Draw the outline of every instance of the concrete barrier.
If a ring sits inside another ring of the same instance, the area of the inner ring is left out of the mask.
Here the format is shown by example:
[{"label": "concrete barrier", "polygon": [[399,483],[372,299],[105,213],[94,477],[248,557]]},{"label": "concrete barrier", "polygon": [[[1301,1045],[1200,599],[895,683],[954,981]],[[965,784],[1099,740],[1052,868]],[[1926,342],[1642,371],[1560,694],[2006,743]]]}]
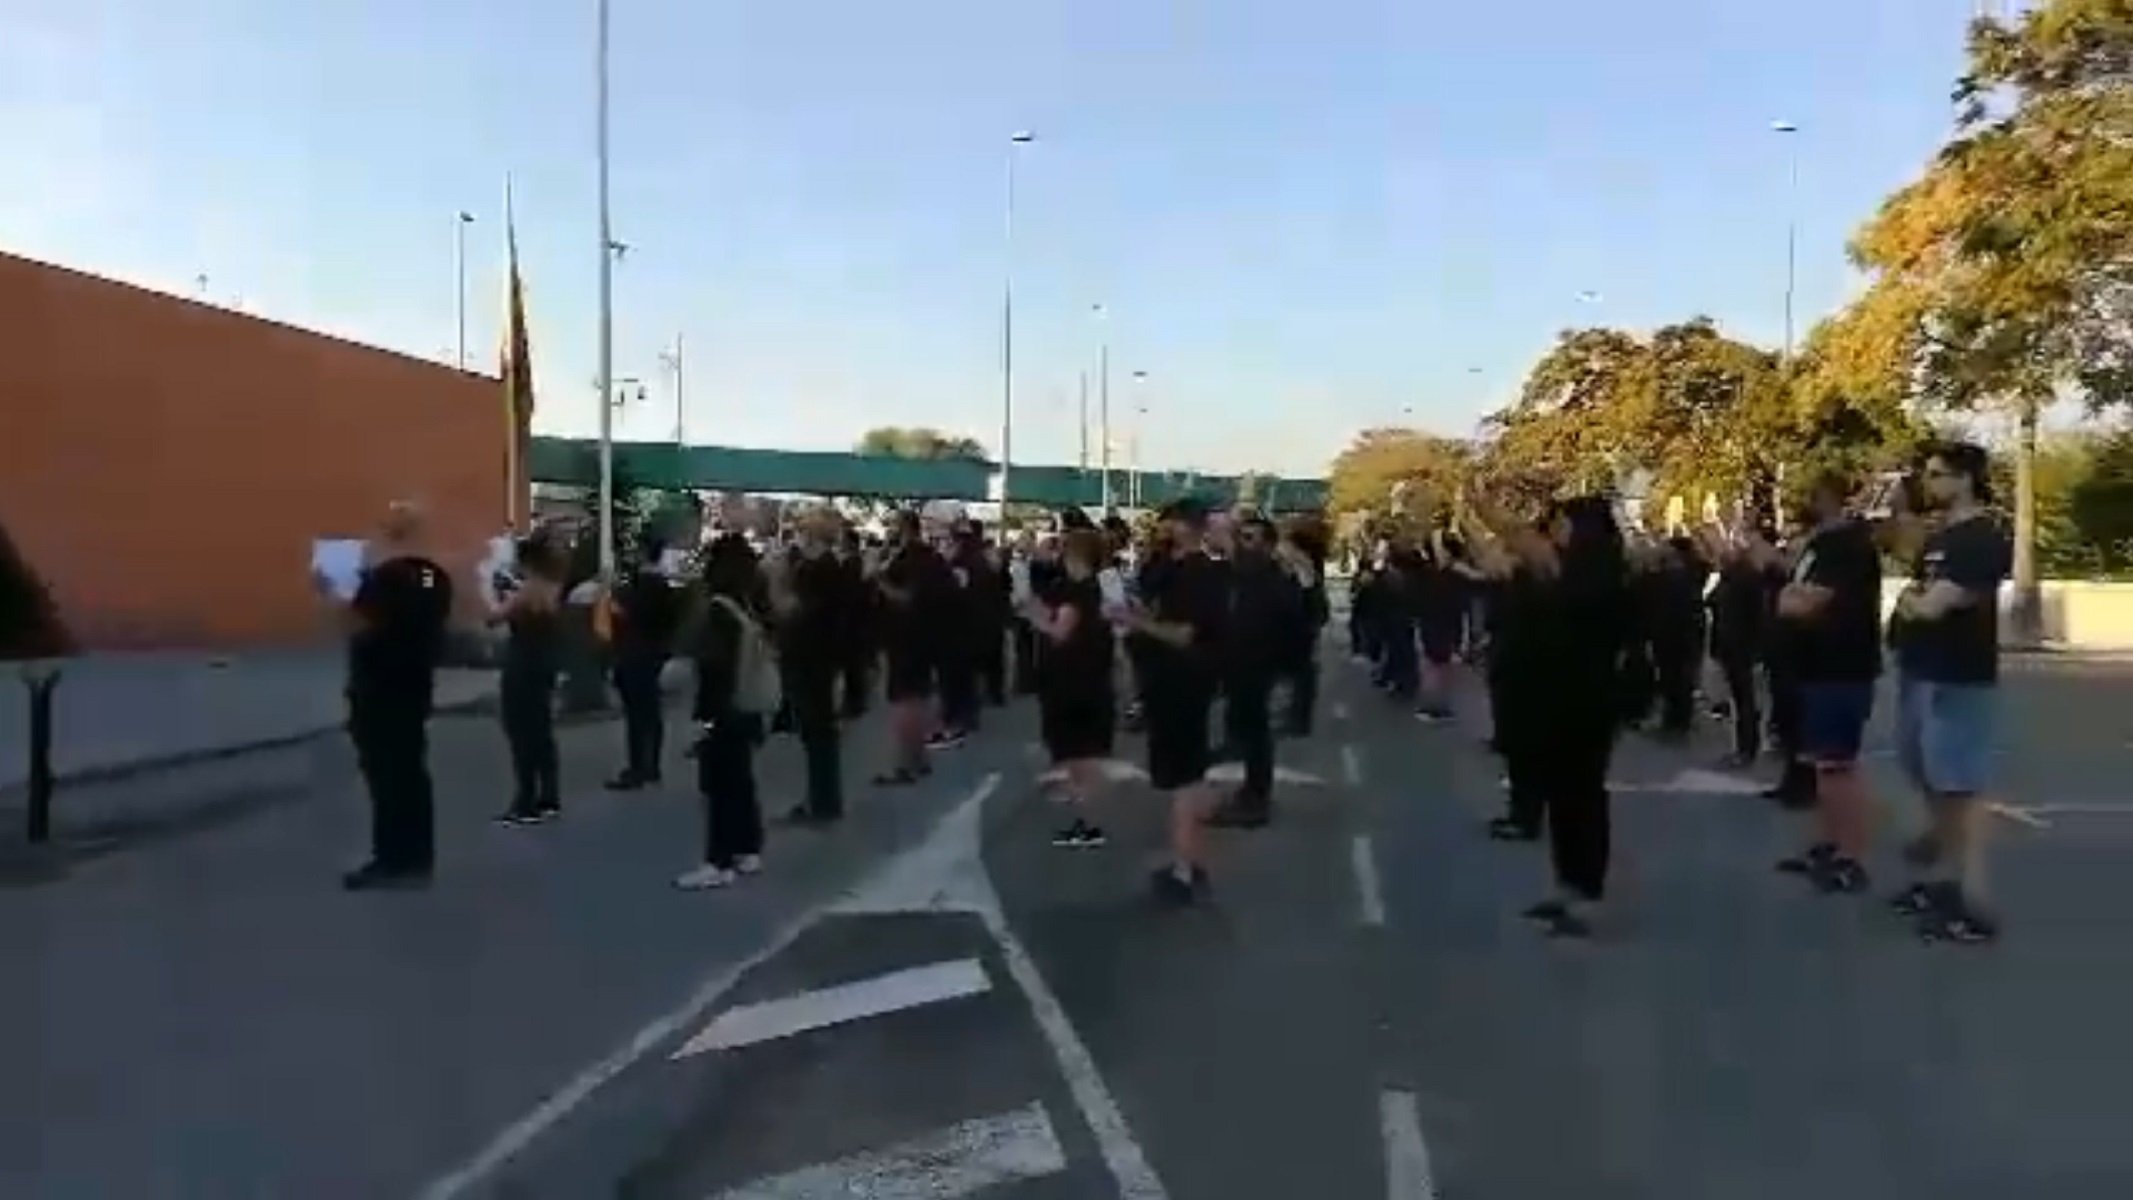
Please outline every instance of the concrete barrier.
[{"label": "concrete barrier", "polygon": [[[2133,583],[2062,580],[2046,580],[2040,584],[2043,634],[2047,644],[2070,650],[2095,651],[2133,651]],[[1885,582],[1883,600],[1884,612],[1890,611],[1904,583],[1899,578]],[[2012,603],[2012,585],[2001,588],[2000,605],[2003,616]]]}]

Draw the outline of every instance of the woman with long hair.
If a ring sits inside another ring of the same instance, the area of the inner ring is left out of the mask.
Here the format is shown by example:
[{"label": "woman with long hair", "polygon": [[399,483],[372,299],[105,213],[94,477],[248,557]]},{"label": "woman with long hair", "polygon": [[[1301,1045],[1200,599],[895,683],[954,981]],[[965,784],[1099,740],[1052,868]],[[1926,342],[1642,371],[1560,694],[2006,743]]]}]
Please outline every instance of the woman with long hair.
[{"label": "woman with long hair", "polygon": [[1038,658],[1040,715],[1043,741],[1055,767],[1064,773],[1067,798],[1076,806],[1073,820],[1052,838],[1055,845],[1071,847],[1100,846],[1106,841],[1102,830],[1088,820],[1084,808],[1103,783],[1103,764],[1111,755],[1117,717],[1113,681],[1115,642],[1105,609],[1099,575],[1111,559],[1104,535],[1092,528],[1076,528],[1063,537],[1062,571],[1040,592],[1035,590],[1024,602],[1023,615],[1044,644]]},{"label": "woman with long hair", "polygon": [[561,666],[561,610],[569,557],[550,532],[540,529],[517,543],[517,572],[499,579],[499,596],[490,620],[506,629],[499,686],[500,716],[510,749],[515,785],[511,805],[497,818],[501,823],[522,826],[544,823],[560,815],[559,757],[554,725],[555,693]]},{"label": "woman with long hair", "polygon": [[727,533],[715,540],[706,552],[699,596],[682,645],[694,661],[696,681],[693,715],[700,733],[694,750],[699,790],[705,806],[702,863],[676,878],[676,886],[689,890],[722,888],[760,870],[764,832],[753,759],[765,736],[765,718],[777,703],[769,684],[778,677],[768,627],[771,603],[758,556],[741,534]]}]

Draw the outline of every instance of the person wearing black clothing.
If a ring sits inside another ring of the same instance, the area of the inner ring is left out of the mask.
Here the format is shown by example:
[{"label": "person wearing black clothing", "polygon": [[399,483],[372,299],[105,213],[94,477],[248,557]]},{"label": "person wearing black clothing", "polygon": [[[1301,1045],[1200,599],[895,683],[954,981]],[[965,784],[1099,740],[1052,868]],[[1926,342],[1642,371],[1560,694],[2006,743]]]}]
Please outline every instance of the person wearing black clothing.
[{"label": "person wearing black clothing", "polygon": [[1790,581],[1779,595],[1779,618],[1793,625],[1796,670],[1800,684],[1802,752],[1815,772],[1818,838],[1806,854],[1780,863],[1781,869],[1807,875],[1822,891],[1851,893],[1864,890],[1869,882],[1864,865],[1872,806],[1858,766],[1881,666],[1881,554],[1868,527],[1847,513],[1848,486],[1842,478],[1828,474],[1817,481],[1808,500],[1817,525],[1796,560]]},{"label": "person wearing black clothing", "polygon": [[666,546],[656,539],[646,539],[631,575],[614,596],[613,681],[623,710],[626,754],[623,770],[606,786],[617,791],[634,790],[661,780],[665,725],[660,681],[680,617],[680,596],[661,568]]},{"label": "person wearing black clothing", "polygon": [[1760,649],[1769,704],[1768,733],[1783,763],[1778,781],[1763,794],[1789,810],[1811,809],[1815,803],[1816,778],[1804,752],[1801,687],[1798,669],[1800,635],[1796,622],[1778,619],[1777,605],[1805,537],[1804,529],[1787,538],[1782,549],[1774,542],[1752,534],[1747,545],[1749,556],[1760,570],[1763,593],[1763,641]]},{"label": "person wearing black clothing", "polygon": [[1104,610],[1099,575],[1110,559],[1101,533],[1081,527],[1066,535],[1062,568],[1045,574],[1041,585],[1034,579],[1024,609],[1028,622],[1045,644],[1038,661],[1040,718],[1043,742],[1055,767],[1064,772],[1071,801],[1078,806],[1073,820],[1053,837],[1053,844],[1066,847],[1100,846],[1106,841],[1103,831],[1087,819],[1084,808],[1103,783],[1103,763],[1112,753],[1117,719],[1113,680],[1115,637]]},{"label": "person wearing black clothing", "polygon": [[1765,575],[1743,545],[1729,544],[1715,547],[1719,578],[1709,597],[1711,655],[1719,666],[1728,694],[1728,709],[1733,727],[1733,750],[1726,765],[1739,768],[1752,767],[1761,753],[1763,720],[1754,667],[1766,635]]},{"label": "person wearing black clothing", "polygon": [[983,523],[973,520],[969,522],[968,540],[975,544],[975,554],[969,554],[973,600],[978,614],[972,630],[976,636],[974,663],[977,692],[985,705],[1002,708],[1007,702],[1008,669],[1007,640],[1013,617],[1010,580],[1003,547],[986,541]]},{"label": "person wearing black clothing", "polygon": [[848,617],[841,640],[841,717],[855,721],[868,711],[876,648],[876,616],[873,593],[865,577],[864,549],[855,530],[846,527],[839,540],[837,555],[841,604]]},{"label": "person wearing black clothing", "polygon": [[1419,691],[1421,666],[1417,642],[1417,627],[1425,586],[1426,561],[1417,549],[1401,540],[1390,549],[1380,584],[1382,591],[1379,603],[1374,606],[1381,650],[1378,685],[1397,701],[1412,703]]},{"label": "person wearing black clothing", "polygon": [[1986,803],[1998,708],[1999,589],[2012,570],[2012,544],[2004,525],[1984,506],[1991,502],[1989,460],[1981,446],[1953,443],[1936,448],[1923,465],[1921,486],[1938,519],[1917,556],[1913,578],[1898,600],[1888,631],[1900,672],[1897,731],[1900,758],[1931,815],[1931,828],[1905,855],[1922,872],[1919,880],[1894,898],[1898,910],[1918,917],[1921,936],[1975,945],[1995,940],[1999,921],[1987,912],[1984,843],[1993,818]]},{"label": "person wearing black clothing", "polygon": [[1415,579],[1415,623],[1421,650],[1421,695],[1415,717],[1429,724],[1452,719],[1450,668],[1461,642],[1467,605],[1463,578],[1455,571],[1452,549],[1441,531],[1431,531],[1427,554],[1421,557]]},{"label": "person wearing black clothing", "polygon": [[801,744],[805,764],[806,798],[790,810],[786,819],[797,824],[822,826],[843,816],[842,746],[836,699],[836,680],[845,663],[856,598],[850,591],[849,567],[837,556],[841,520],[830,510],[815,510],[801,519],[791,556],[779,559],[766,587],[775,623],[785,704]]},{"label": "person wearing black clothing", "polygon": [[957,523],[941,553],[948,585],[936,593],[937,670],[941,727],[929,740],[929,747],[943,750],[960,744],[980,726],[979,660],[994,597],[988,583],[991,577],[983,562],[983,549],[965,521]]},{"label": "person wearing black clothing", "polygon": [[1659,733],[1674,738],[1686,738],[1691,731],[1696,687],[1705,644],[1703,593],[1709,570],[1689,539],[1678,536],[1657,547],[1652,569],[1647,576],[1649,612],[1645,631],[1659,708]]},{"label": "person wearing black clothing", "polygon": [[874,582],[881,599],[885,697],[891,708],[892,766],[874,779],[877,785],[898,786],[914,783],[931,773],[927,755],[938,659],[947,634],[942,628],[943,592],[955,585],[941,556],[924,540],[919,515],[905,510],[895,515],[890,552]]},{"label": "person wearing black clothing", "polygon": [[435,676],[453,606],[453,584],[442,567],[413,548],[421,518],[410,506],[395,506],[346,612],[350,627],[346,692],[349,732],[371,800],[372,844],[370,860],[343,878],[349,890],[427,882],[434,865],[434,798],[427,762],[427,725],[433,706]]},{"label": "person wearing black clothing", "polygon": [[517,548],[518,574],[491,618],[507,627],[499,684],[500,715],[511,754],[515,784],[512,803],[497,819],[502,823],[522,826],[543,823],[560,815],[559,757],[554,724],[557,682],[561,667],[561,584],[566,565],[560,550],[548,536],[539,533],[522,540]]},{"label": "person wearing black clothing", "polygon": [[1243,784],[1209,817],[1212,824],[1230,828],[1260,828],[1270,820],[1274,761],[1271,702],[1274,685],[1307,627],[1300,567],[1292,559],[1275,557],[1275,527],[1263,518],[1250,517],[1237,524],[1233,554],[1227,564],[1228,613],[1222,667],[1226,744],[1243,766]]},{"label": "person wearing black clothing", "polygon": [[1291,526],[1283,538],[1290,557],[1308,568],[1309,583],[1303,587],[1303,620],[1282,673],[1288,684],[1285,732],[1292,737],[1309,737],[1313,728],[1319,688],[1319,647],[1323,630],[1331,617],[1325,577],[1327,551],[1323,529],[1314,522],[1300,522]]},{"label": "person wearing black clothing", "polygon": [[1215,800],[1205,778],[1211,763],[1209,722],[1222,656],[1227,650],[1228,595],[1222,568],[1201,547],[1208,516],[1205,506],[1191,500],[1174,502],[1162,515],[1169,549],[1161,565],[1144,571],[1141,601],[1119,615],[1144,650],[1137,672],[1146,711],[1148,773],[1153,788],[1169,795],[1172,863],[1158,869],[1151,880],[1159,898],[1172,903],[1193,903],[1208,886],[1202,825]]},{"label": "person wearing black clothing", "polygon": [[750,656],[770,654],[766,598],[770,591],[754,551],[740,534],[723,534],[707,549],[699,605],[684,639],[696,672],[692,714],[700,733],[693,751],[704,809],[702,863],[675,879],[675,885],[689,891],[725,887],[760,870],[764,830],[753,759],[765,736],[764,716],[747,704],[748,673],[763,667]]}]

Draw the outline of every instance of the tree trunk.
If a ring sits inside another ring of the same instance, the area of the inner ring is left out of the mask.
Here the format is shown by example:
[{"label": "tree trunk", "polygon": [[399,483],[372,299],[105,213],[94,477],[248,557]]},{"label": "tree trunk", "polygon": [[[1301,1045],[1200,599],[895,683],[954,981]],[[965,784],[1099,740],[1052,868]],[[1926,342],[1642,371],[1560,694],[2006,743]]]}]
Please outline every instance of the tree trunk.
[{"label": "tree trunk", "polygon": [[2035,468],[2038,442],[2039,404],[2033,399],[2024,399],[2019,413],[2016,446],[2013,553],[2013,586],[2009,614],[2008,637],[2010,645],[2030,649],[2040,644],[2043,638],[2041,597],[2036,562],[2037,525]]}]

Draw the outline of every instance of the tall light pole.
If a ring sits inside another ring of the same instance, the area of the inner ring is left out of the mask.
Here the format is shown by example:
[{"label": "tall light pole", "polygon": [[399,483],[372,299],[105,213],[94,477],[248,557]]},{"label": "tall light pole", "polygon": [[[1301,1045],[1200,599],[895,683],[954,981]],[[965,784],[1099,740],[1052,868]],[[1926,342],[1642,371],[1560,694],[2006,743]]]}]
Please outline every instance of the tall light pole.
[{"label": "tall light pole", "polygon": [[1089,426],[1090,413],[1089,408],[1090,396],[1088,371],[1084,368],[1079,374],[1078,409],[1078,469],[1085,474],[1090,467]]},{"label": "tall light pole", "polygon": [[454,225],[455,245],[455,313],[457,332],[456,364],[459,370],[463,372],[467,369],[466,306],[467,273],[466,264],[466,243],[467,229],[475,219],[471,213],[462,210],[457,213]]},{"label": "tall light pole", "polygon": [[1016,170],[1020,149],[1035,141],[1034,134],[1024,131],[1011,134],[1006,156],[1005,191],[1005,268],[1003,276],[1002,347],[1002,421],[1000,467],[1000,500],[1004,510],[1010,498],[1009,480],[1012,451],[1014,379],[1013,372],[1013,347],[1014,341],[1013,308],[1014,230],[1016,195]]},{"label": "tall light pole", "polygon": [[597,508],[599,568],[603,579],[613,579],[616,563],[614,519],[613,386],[613,262],[616,252],[611,225],[610,202],[610,121],[609,76],[610,54],[610,0],[597,0],[596,118],[598,231],[599,245],[597,366],[599,387],[598,442],[599,487]]},{"label": "tall light pole", "polygon": [[671,350],[660,351],[659,362],[672,375],[674,405],[674,440],[677,447],[685,445],[684,345],[682,333],[677,332]]},{"label": "tall light pole", "polygon": [[1110,416],[1107,307],[1099,302],[1091,307],[1092,318],[1099,323],[1098,397],[1099,403],[1100,505],[1108,514],[1113,502],[1111,468],[1113,443]]},{"label": "tall light pole", "polygon": [[1140,464],[1140,438],[1147,411],[1146,387],[1149,377],[1145,370],[1135,370],[1132,374],[1136,418],[1129,442],[1129,504],[1136,509],[1142,505],[1142,484]]},{"label": "tall light pole", "polygon": [[1779,120],[1772,123],[1772,131],[1786,138],[1788,155],[1788,189],[1786,203],[1786,271],[1784,297],[1783,363],[1790,364],[1794,352],[1795,338],[1795,309],[1798,218],[1799,157],[1795,136],[1800,128],[1791,121]]}]

